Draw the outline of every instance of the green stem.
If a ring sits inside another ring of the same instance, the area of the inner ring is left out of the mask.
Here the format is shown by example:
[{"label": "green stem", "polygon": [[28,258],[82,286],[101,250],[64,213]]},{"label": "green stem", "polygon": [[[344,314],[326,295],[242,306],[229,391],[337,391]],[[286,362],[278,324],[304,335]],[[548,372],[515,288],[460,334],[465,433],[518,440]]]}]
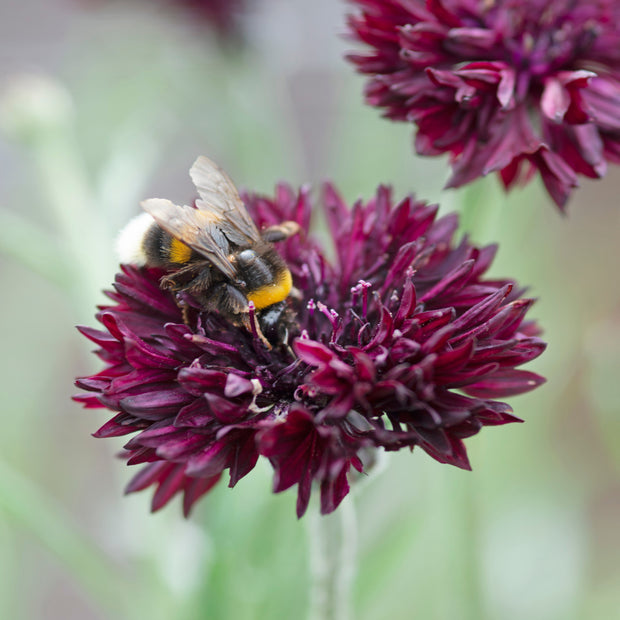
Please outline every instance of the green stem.
[{"label": "green stem", "polygon": [[352,619],[351,608],[351,588],[355,573],[357,538],[357,526],[354,505],[349,495],[341,504],[335,512],[329,515],[321,515],[316,507],[308,516],[308,534],[311,586],[310,593],[309,620],[348,620]]},{"label": "green stem", "polygon": [[459,229],[461,233],[468,234],[475,243],[486,243],[492,240],[487,237],[496,230],[497,222],[505,200],[502,200],[493,179],[485,178],[476,181],[459,190],[461,202],[459,217],[460,224]]},{"label": "green stem", "polygon": [[[465,620],[481,620],[485,618],[484,605],[479,578],[480,566],[479,522],[477,516],[478,506],[476,494],[476,484],[471,474],[461,471],[450,471],[431,462],[425,472],[428,488],[432,490],[426,510],[428,529],[425,534],[430,542],[429,546],[433,548],[432,556],[427,559],[425,569],[427,575],[426,588],[431,587],[433,583],[445,582],[450,584],[450,595],[435,600],[431,605],[438,617]],[[419,594],[424,597],[425,592]]]}]

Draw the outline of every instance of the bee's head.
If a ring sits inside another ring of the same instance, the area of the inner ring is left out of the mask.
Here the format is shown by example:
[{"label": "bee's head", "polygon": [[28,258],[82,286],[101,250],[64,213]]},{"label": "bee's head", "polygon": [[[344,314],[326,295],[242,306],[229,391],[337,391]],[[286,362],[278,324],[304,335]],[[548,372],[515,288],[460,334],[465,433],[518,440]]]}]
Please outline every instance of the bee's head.
[{"label": "bee's head", "polygon": [[266,338],[272,345],[277,346],[281,344],[288,344],[291,332],[291,328],[295,325],[294,320],[294,313],[288,306],[285,300],[272,305],[260,311],[258,315],[258,321],[262,332]]}]

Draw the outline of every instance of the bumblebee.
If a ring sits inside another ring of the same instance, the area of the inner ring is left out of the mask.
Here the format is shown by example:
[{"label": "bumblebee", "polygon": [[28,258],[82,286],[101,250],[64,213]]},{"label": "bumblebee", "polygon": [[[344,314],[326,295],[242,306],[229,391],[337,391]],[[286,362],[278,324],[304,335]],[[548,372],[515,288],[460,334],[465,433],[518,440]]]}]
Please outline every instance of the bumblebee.
[{"label": "bumblebee", "polygon": [[[152,198],[140,203],[145,212],[128,223],[119,236],[117,247],[121,262],[164,269],[167,273],[161,278],[160,287],[173,291],[187,323],[188,306],[196,304],[200,310],[216,311],[233,323],[255,332],[267,347],[286,340],[288,309],[285,301],[292,289],[292,276],[286,264],[272,244],[286,239],[299,232],[299,225],[291,220],[260,231],[248,213],[233,182],[223,170],[208,158],[204,156],[197,158],[189,173],[199,195],[194,206],[179,206],[166,199]],[[258,323],[250,321],[250,301],[254,306]],[[188,305],[187,294],[193,303]]]}]

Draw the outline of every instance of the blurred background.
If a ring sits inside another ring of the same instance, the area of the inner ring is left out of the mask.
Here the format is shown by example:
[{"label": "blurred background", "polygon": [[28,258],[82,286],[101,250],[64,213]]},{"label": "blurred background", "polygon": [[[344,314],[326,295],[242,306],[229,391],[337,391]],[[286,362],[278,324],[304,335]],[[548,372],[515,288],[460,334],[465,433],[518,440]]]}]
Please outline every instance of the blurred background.
[{"label": "blurred background", "polygon": [[473,473],[438,464],[422,452],[394,454],[354,490],[358,551],[353,592],[355,619],[564,620],[615,618],[620,608],[620,207],[620,170],[612,168],[604,181],[584,182],[562,217],[536,183],[506,197],[491,178],[466,191],[441,191],[448,173],[445,160],[419,160],[412,155],[412,128],[388,122],[362,103],[362,80],[342,58],[353,46],[343,38],[346,4],[338,0],[247,0],[245,11],[222,29],[195,12],[147,0],[0,0],[0,343],[0,550],[0,618],[55,620],[283,619],[304,617],[308,604],[307,518],[295,519],[295,491],[272,495],[270,468],[262,465],[230,491],[222,482],[184,520],[178,499],[157,514],[149,514],[150,491],[123,498],[122,491],[133,472],[115,457],[124,439],[101,441],[89,436],[111,416],[106,410],[84,410],[70,400],[75,376],[94,373],[100,366],[74,325],[95,325],[94,313],[115,273],[114,237],[145,197],[164,196],[179,202],[193,198],[187,171],[198,154],[218,160],[240,187],[269,193],[280,179],[296,185],[332,178],[348,200],[371,195],[379,182],[393,184],[399,197],[411,191],[449,211],[475,200],[466,223],[477,243],[502,242],[492,275],[514,277],[540,299],[531,313],[545,329],[548,352],[527,367],[548,377],[546,386],[509,401],[525,424],[486,429],[467,441]]}]

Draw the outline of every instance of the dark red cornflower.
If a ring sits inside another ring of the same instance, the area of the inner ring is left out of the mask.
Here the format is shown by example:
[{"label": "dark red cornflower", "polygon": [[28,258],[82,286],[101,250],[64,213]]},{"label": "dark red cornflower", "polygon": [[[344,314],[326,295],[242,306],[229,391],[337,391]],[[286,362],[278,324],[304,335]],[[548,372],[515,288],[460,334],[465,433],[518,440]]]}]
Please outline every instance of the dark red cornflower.
[{"label": "dark red cornflower", "polygon": [[372,48],[368,53],[348,55],[360,72],[370,76],[365,91],[367,103],[384,109],[387,118],[416,124],[415,149],[421,155],[450,154],[453,173],[446,187],[457,187],[493,172],[498,172],[506,189],[538,172],[555,203],[563,209],[572,189],[578,185],[578,174],[597,179],[605,175],[607,162],[620,162],[620,3],[608,0],[351,0],[361,11],[348,20],[353,37]]},{"label": "dark red cornflower", "polygon": [[294,219],[303,232],[277,246],[290,268],[297,292],[288,299],[297,318],[288,342],[268,350],[257,336],[242,327],[233,326],[217,313],[194,312],[186,325],[171,292],[159,288],[160,271],[124,266],[117,276],[111,304],[100,308],[97,317],[103,329],[79,328],[95,344],[106,367],[99,373],[76,381],[88,393],[75,397],[87,407],[106,407],[117,413],[94,434],[100,438],[132,434],[124,449],[129,465],[144,465],[127,488],[128,493],[155,486],[152,510],[160,509],[175,493],[183,493],[184,513],[228,471],[230,487],[251,471],[261,455],[269,459],[275,471],[274,492],[298,485],[297,515],[305,513],[314,482],[320,486],[322,513],[332,512],[347,494],[350,469],[363,470],[362,454],[377,447],[390,451],[417,446],[442,463],[470,469],[463,440],[484,427],[517,421],[508,405],[495,399],[529,391],[544,381],[539,375],[517,368],[545,350],[534,323],[524,318],[532,303],[512,281],[484,278],[497,247],[476,248],[465,238],[455,245],[456,215],[436,219],[437,208],[408,197],[395,204],[389,188],[381,186],[368,202],[359,201],[349,210],[332,185],[325,185],[322,196],[336,259],[328,260],[318,242],[308,235],[312,205],[307,189],[296,192],[280,184],[273,198],[250,194],[243,198],[259,228]]}]

